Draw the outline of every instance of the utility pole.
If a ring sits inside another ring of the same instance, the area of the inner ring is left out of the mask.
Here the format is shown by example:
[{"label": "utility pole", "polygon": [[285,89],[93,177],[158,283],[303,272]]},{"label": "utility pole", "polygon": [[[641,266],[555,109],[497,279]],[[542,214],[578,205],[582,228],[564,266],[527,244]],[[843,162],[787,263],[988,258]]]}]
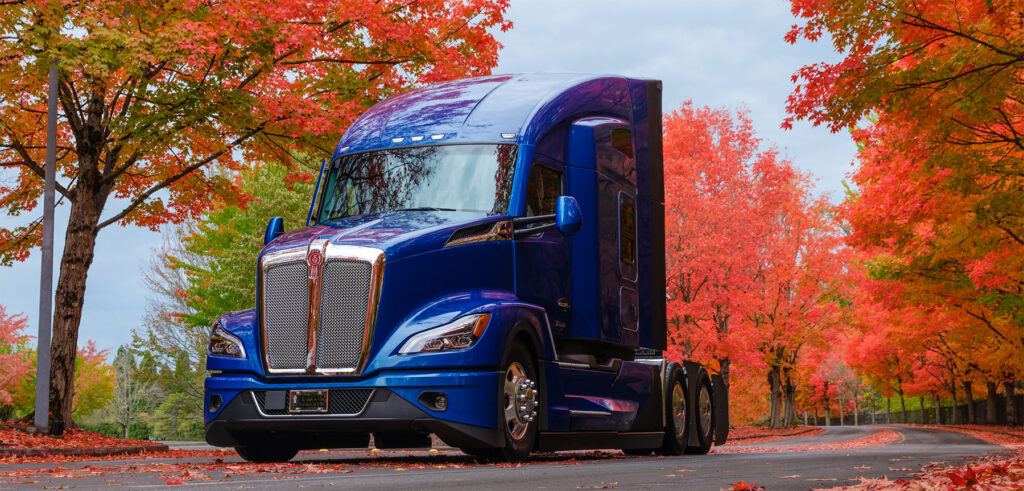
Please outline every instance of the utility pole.
[{"label": "utility pole", "polygon": [[42,240],[39,320],[38,336],[34,425],[40,429],[48,429],[49,423],[48,412],[49,406],[50,350],[53,293],[52,295],[53,263],[54,216],[55,173],[58,85],[57,61],[54,60],[49,71],[48,113],[43,203],[43,235]]}]

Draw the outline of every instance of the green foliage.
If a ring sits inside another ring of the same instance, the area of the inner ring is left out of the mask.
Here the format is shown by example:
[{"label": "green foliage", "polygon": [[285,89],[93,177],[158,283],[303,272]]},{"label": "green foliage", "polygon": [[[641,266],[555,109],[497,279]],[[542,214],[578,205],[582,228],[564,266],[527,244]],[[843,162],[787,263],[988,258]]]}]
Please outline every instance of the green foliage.
[{"label": "green foliage", "polygon": [[84,424],[80,426],[84,430],[94,432],[113,437],[119,438],[123,437],[123,431],[116,423],[109,421],[104,421],[94,425]]},{"label": "green foliage", "polygon": [[152,432],[157,439],[166,440],[198,440],[204,437],[204,429],[202,421],[202,400],[197,400],[180,393],[173,393],[163,402],[153,415],[154,421]]}]

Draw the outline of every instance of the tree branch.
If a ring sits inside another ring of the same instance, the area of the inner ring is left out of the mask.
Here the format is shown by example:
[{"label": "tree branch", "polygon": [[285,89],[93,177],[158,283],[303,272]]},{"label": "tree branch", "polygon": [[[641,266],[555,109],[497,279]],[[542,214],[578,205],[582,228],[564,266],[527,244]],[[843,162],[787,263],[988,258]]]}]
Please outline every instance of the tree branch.
[{"label": "tree branch", "polygon": [[226,154],[236,146],[242,143],[255,135],[259,134],[272,121],[267,121],[232,141],[226,148],[216,152],[201,160],[183,169],[176,174],[168,178],[153,186],[141,194],[119,213],[112,217],[102,222],[98,225],[97,229],[101,229],[118,221],[126,216],[135,209],[142,204],[151,196],[155,193]]}]

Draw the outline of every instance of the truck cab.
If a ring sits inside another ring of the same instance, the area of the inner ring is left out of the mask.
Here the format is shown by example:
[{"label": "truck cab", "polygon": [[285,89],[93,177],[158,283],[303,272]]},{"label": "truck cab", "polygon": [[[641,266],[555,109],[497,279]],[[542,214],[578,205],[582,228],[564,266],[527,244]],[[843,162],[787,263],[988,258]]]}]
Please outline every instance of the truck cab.
[{"label": "truck cab", "polygon": [[707,453],[713,442],[724,443],[728,430],[728,400],[722,380],[696,363],[671,364],[660,357],[665,345],[665,271],[660,82],[611,75],[490,75],[415,89],[373,106],[349,127],[319,175],[306,226],[286,232],[279,217],[269,220],[262,252],[256,260],[257,296],[254,309],[225,314],[212,326],[205,387],[206,440],[213,445],[233,447],[248,461],[284,461],[303,449],[366,447],[372,434],[376,448],[429,447],[431,434],[483,461],[521,460],[535,450],[619,448],[631,453]]}]

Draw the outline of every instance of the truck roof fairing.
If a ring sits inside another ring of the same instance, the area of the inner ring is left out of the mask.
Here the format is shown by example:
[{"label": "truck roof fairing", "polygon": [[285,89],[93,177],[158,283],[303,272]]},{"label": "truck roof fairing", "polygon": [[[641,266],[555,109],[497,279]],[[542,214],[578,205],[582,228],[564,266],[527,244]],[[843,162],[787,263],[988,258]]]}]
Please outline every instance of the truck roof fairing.
[{"label": "truck roof fairing", "polygon": [[619,76],[568,74],[514,74],[470,78],[418,88],[388,99],[372,107],[351,125],[339,142],[335,155],[398,146],[438,143],[463,143],[504,142],[535,145],[548,129],[571,118],[592,115],[609,115],[633,121],[629,79]]}]

